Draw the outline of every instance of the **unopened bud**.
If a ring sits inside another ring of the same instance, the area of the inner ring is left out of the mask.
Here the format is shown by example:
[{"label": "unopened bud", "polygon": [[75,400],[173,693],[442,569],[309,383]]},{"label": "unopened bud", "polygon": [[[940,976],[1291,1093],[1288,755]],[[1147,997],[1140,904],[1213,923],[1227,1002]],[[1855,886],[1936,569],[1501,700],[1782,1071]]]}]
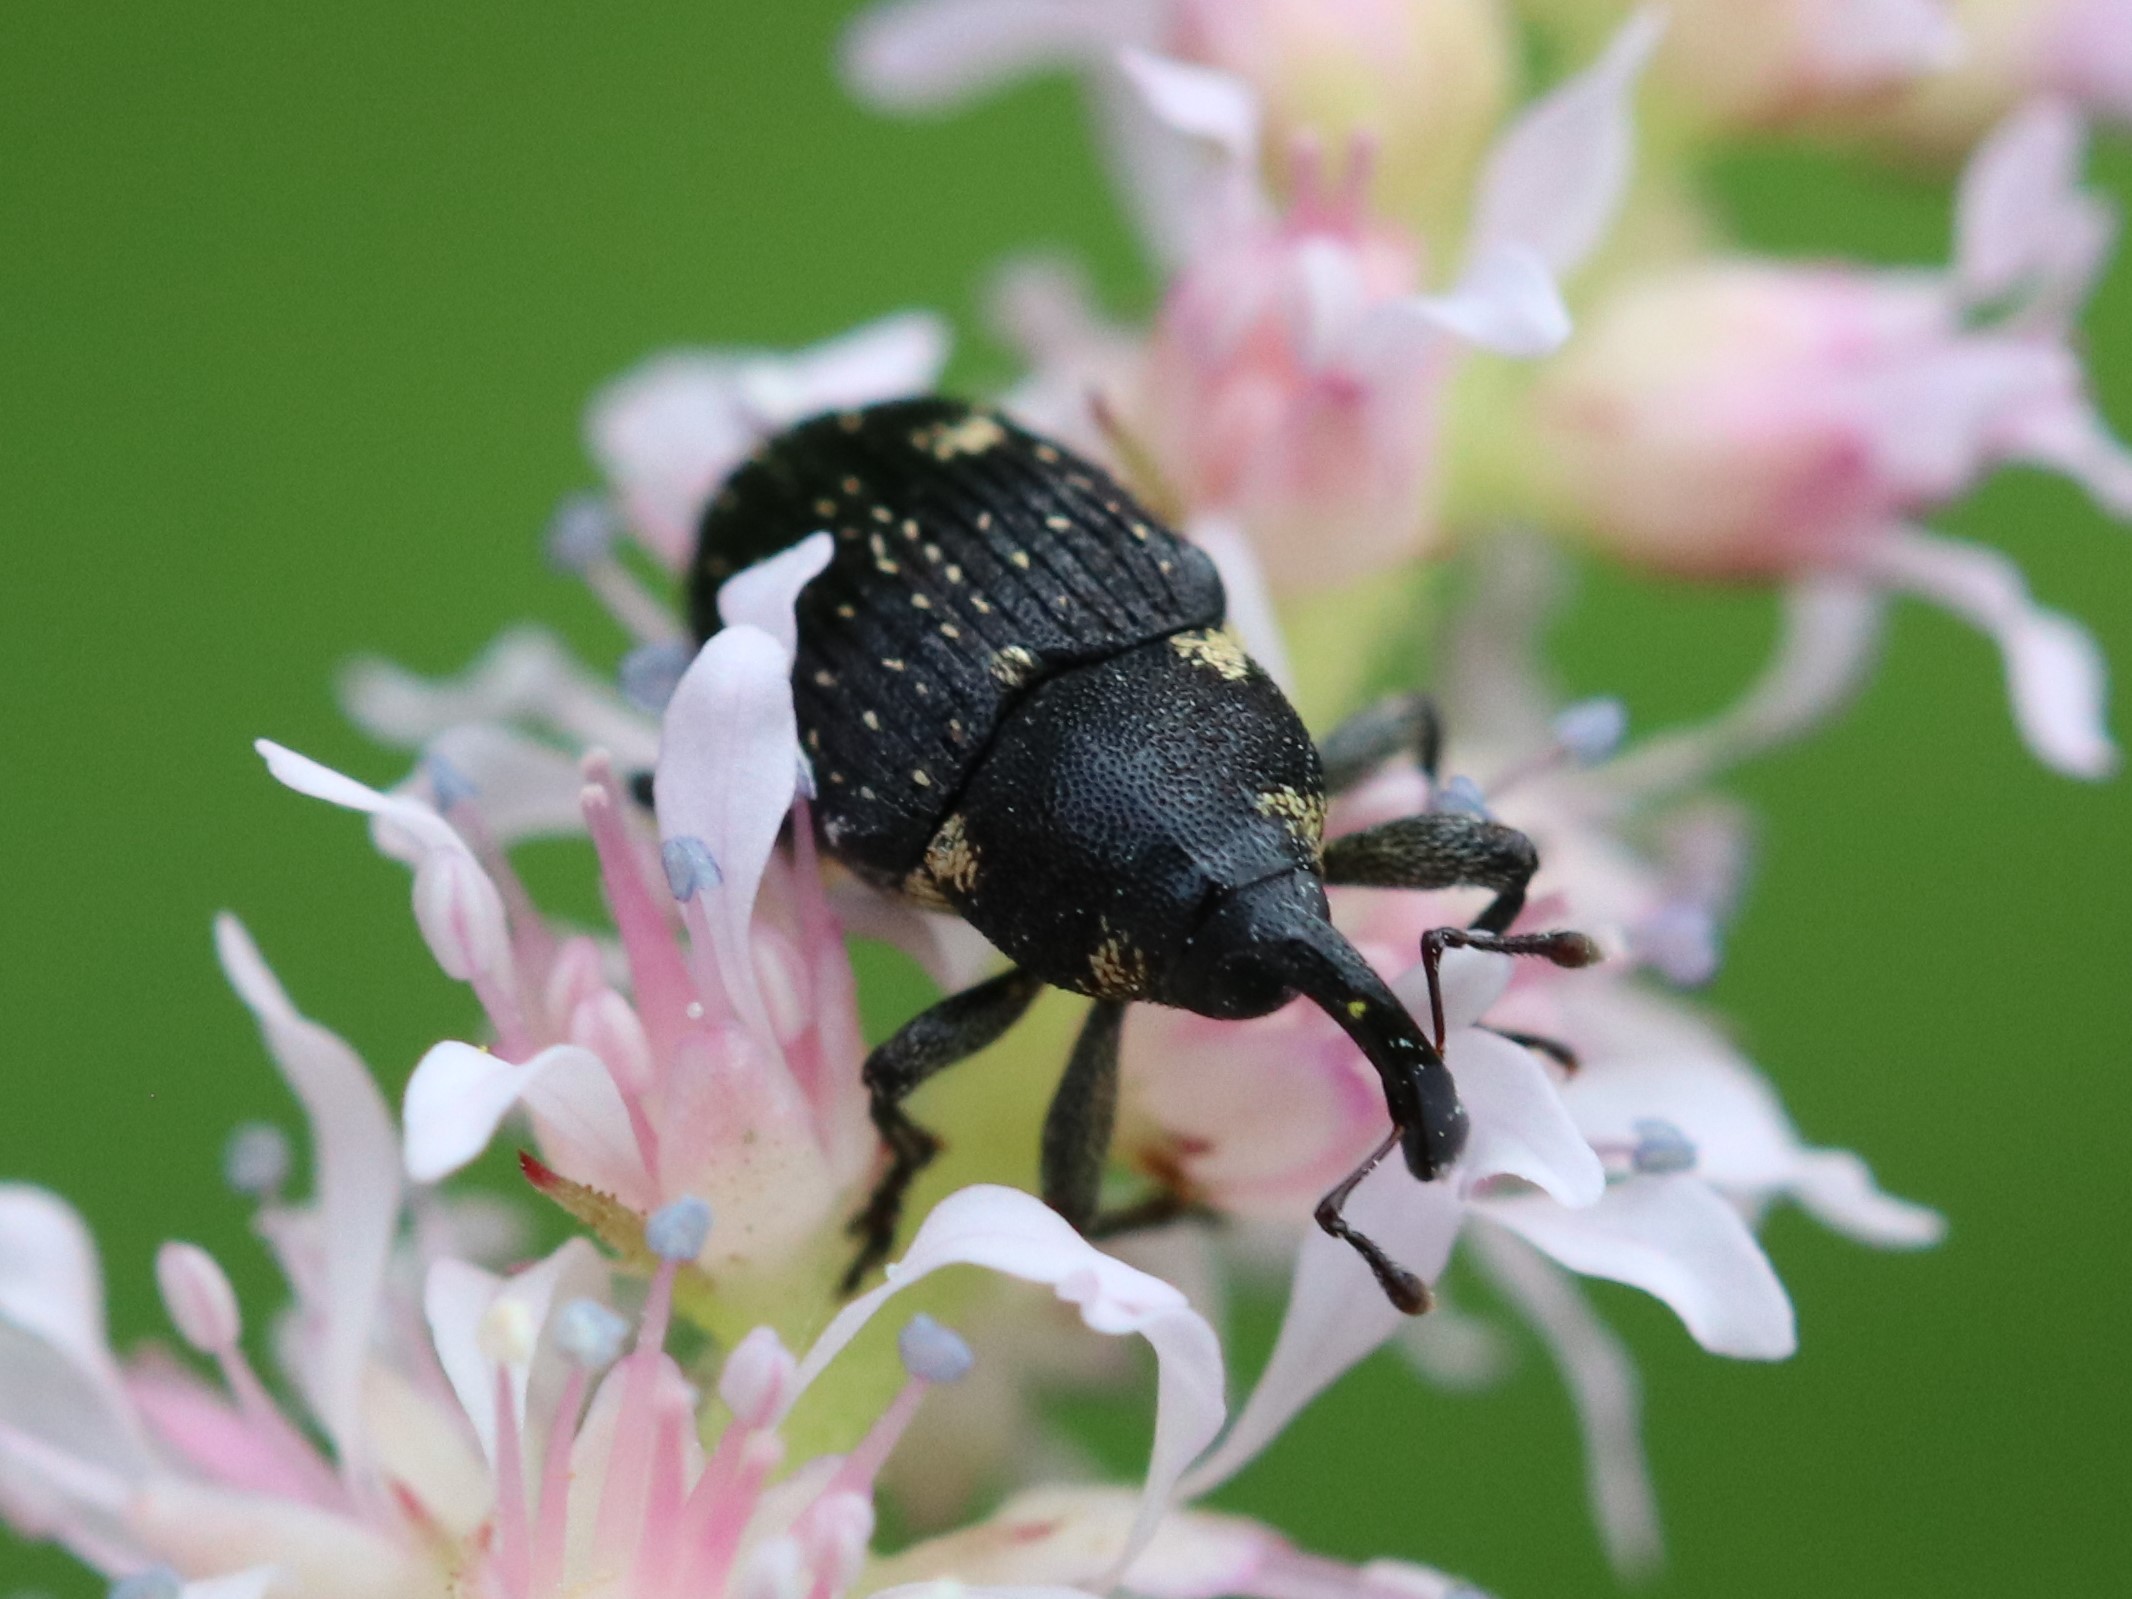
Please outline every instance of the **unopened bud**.
[{"label": "unopened bud", "polygon": [[582,1000],[569,1015],[569,1040],[591,1051],[606,1065],[617,1084],[627,1092],[641,1092],[651,1087],[655,1074],[650,1040],[634,1009],[624,997],[612,989],[604,989]]},{"label": "unopened bud", "polygon": [[696,1260],[707,1242],[713,1219],[709,1204],[694,1196],[684,1196],[655,1211],[645,1224],[645,1243],[652,1253],[666,1262],[684,1263]]},{"label": "unopened bud", "polygon": [[797,1361],[772,1328],[765,1326],[753,1330],[727,1355],[716,1389],[738,1424],[755,1430],[776,1424],[793,1398]]},{"label": "unopened bud", "polygon": [[829,1494],[817,1502],[800,1529],[804,1553],[813,1569],[817,1584],[831,1593],[840,1593],[854,1582],[865,1562],[876,1519],[870,1497],[857,1491]]},{"label": "unopened bud", "polygon": [[425,851],[414,871],[414,913],[423,935],[440,967],[451,977],[465,982],[494,972],[507,965],[509,948],[508,924],[500,892],[472,855],[463,849],[437,848]]},{"label": "unopened bud", "polygon": [[205,1250],[189,1243],[174,1241],[163,1244],[156,1258],[156,1276],[167,1313],[185,1341],[203,1354],[220,1354],[235,1347],[242,1331],[241,1315],[233,1289],[219,1265]]},{"label": "unopened bud", "polygon": [[912,1377],[935,1384],[957,1382],[967,1374],[974,1364],[974,1355],[965,1341],[956,1333],[927,1315],[920,1314],[913,1317],[899,1333],[898,1348],[903,1364]]}]

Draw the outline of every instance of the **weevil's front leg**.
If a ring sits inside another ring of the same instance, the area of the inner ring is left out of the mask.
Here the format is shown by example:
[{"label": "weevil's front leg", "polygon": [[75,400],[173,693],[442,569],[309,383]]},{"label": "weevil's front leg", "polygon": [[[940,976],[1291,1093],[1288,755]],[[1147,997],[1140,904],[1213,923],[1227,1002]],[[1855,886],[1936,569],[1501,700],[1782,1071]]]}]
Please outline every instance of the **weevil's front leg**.
[{"label": "weevil's front leg", "polygon": [[1098,1000],[1087,1014],[1043,1125],[1041,1147],[1041,1187],[1044,1200],[1084,1234],[1096,1220],[1100,1186],[1112,1139],[1118,1095],[1120,1047],[1126,1004],[1116,1000]]},{"label": "weevil's front leg", "polygon": [[[1443,950],[1454,947],[1469,948],[1514,956],[1539,957],[1564,968],[1579,968],[1596,963],[1603,955],[1592,939],[1581,933],[1565,930],[1518,935],[1445,927],[1426,931],[1421,942],[1421,953],[1428,986],[1434,1042],[1440,1051],[1444,1046],[1446,1023],[1439,973]],[[1576,1060],[1559,1046],[1525,1035],[1505,1034],[1528,1047],[1540,1047],[1574,1070]]]},{"label": "weevil's front leg", "polygon": [[1043,987],[1041,980],[1017,968],[947,998],[915,1017],[869,1055],[861,1075],[870,1095],[870,1113],[891,1158],[864,1208],[852,1221],[849,1229],[863,1241],[842,1285],[850,1293],[891,1248],[904,1200],[910,1185],[941,1148],[938,1137],[909,1118],[901,1102],[935,1073],[983,1050],[1003,1035],[1025,1012]]},{"label": "weevil's front leg", "polygon": [[1408,693],[1382,699],[1339,725],[1318,744],[1327,794],[1337,795],[1355,786],[1385,762],[1401,754],[1411,754],[1434,788],[1442,743],[1441,720],[1434,700],[1426,694]]},{"label": "weevil's front leg", "polygon": [[1323,871],[1327,885],[1384,887],[1420,890],[1475,886],[1495,890],[1496,897],[1472,925],[1485,932],[1503,932],[1523,909],[1529,883],[1539,864],[1532,842],[1518,830],[1467,813],[1445,811],[1402,818],[1329,840],[1324,850]]},{"label": "weevil's front leg", "polygon": [[1316,1223],[1329,1235],[1349,1245],[1360,1255],[1395,1308],[1408,1315],[1424,1315],[1435,1302],[1426,1284],[1419,1276],[1393,1261],[1376,1242],[1350,1225],[1344,1216],[1345,1204],[1356,1188],[1404,1138],[1407,1128],[1396,1123],[1386,1137],[1354,1171],[1320,1200],[1315,1212]]}]

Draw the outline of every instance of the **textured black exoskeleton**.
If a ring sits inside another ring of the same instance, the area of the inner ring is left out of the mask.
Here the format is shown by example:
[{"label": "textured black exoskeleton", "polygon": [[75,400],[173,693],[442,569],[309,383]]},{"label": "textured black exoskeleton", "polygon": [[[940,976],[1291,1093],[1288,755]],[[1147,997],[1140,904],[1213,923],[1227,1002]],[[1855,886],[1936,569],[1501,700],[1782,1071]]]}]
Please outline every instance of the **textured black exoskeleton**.
[{"label": "textured black exoskeleton", "polygon": [[891,1162],[854,1230],[863,1236],[853,1283],[889,1249],[905,1190],[938,1145],[901,1107],[918,1083],[1000,1037],[1048,983],[1095,999],[1042,1133],[1044,1197],[1080,1228],[1100,1228],[1096,1197],[1110,1137],[1124,1006],[1142,1000],[1229,1019],[1263,1016],[1300,993],[1326,1009],[1381,1073],[1393,1130],[1375,1156],[1319,1205],[1319,1224],[1353,1244],[1402,1309],[1426,1308],[1426,1288],[1341,1219],[1347,1193],[1396,1143],[1415,1177],[1430,1180],[1460,1153],[1467,1123],[1439,1048],[1327,919],[1326,883],[1493,888],[1497,898],[1459,941],[1581,964],[1591,947],[1573,933],[1504,937],[1536,863],[1523,835],[1472,816],[1430,813],[1324,844],[1325,767],[1349,782],[1404,747],[1433,759],[1434,723],[1421,701],[1393,702],[1332,737],[1322,758],[1281,692],[1223,631],[1223,588],[1209,559],[1165,530],[1101,469],[981,408],[928,398],[817,417],[776,438],[732,477],[705,514],[688,596],[698,638],[717,630],[716,591],[729,576],[823,528],[835,533],[835,557],[798,599],[797,713],[816,779],[815,825],[823,848],[862,878],[926,907],[960,913],[1013,961],[1012,969],[921,1014],[869,1057],[864,1074]]}]

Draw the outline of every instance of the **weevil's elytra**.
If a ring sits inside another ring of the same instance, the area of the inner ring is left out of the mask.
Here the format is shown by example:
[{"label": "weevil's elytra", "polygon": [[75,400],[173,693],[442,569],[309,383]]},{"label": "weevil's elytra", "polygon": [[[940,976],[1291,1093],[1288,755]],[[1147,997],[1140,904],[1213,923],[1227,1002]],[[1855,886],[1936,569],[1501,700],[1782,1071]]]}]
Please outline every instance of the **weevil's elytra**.
[{"label": "weevil's elytra", "polygon": [[[1380,1072],[1394,1129],[1382,1149],[1318,1207],[1321,1226],[1354,1245],[1403,1309],[1423,1309],[1427,1290],[1341,1217],[1351,1187],[1391,1148],[1424,1180],[1457,1158],[1465,1117],[1436,1045],[1328,920],[1325,883],[1491,887],[1497,898],[1476,924],[1423,949],[1426,964],[1455,942],[1579,962],[1591,947],[1571,934],[1506,936],[1534,867],[1531,846],[1511,830],[1461,814],[1419,816],[1325,844],[1326,782],[1318,751],[1282,693],[1225,631],[1222,584],[1206,555],[1166,531],[1103,471],[987,410],[933,397],[817,417],[772,440],[731,479],[706,513],[688,590],[698,638],[716,630],[719,584],[831,522],[850,532],[798,599],[794,699],[803,738],[829,776],[812,808],[823,849],[883,890],[964,916],[1016,964],[1014,970],[940,1003],[871,1055],[865,1076],[891,1164],[855,1229],[865,1237],[852,1282],[890,1247],[904,1189],[938,1146],[900,1107],[919,1081],[998,1038],[1046,983],[1098,1000],[1042,1133],[1044,1194],[1076,1225],[1090,1226],[1114,1100],[1121,1008],[1144,1000],[1234,1019],[1265,1014],[1301,993],[1339,1022]],[[1329,741],[1344,782],[1393,754],[1426,716],[1377,714]]]}]

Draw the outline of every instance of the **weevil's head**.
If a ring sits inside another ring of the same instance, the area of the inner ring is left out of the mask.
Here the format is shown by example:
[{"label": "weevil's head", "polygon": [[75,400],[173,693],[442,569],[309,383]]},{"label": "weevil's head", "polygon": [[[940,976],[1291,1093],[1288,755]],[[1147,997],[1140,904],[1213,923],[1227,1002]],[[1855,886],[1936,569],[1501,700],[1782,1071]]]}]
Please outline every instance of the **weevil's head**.
[{"label": "weevil's head", "polygon": [[1421,1027],[1365,960],[1331,923],[1321,881],[1314,871],[1295,870],[1244,885],[1223,894],[1167,971],[1157,1001],[1215,1017],[1246,1018],[1266,1014],[1300,995],[1322,1008],[1349,1036],[1381,1075],[1391,1116],[1403,1129],[1401,1144],[1406,1165],[1419,1180],[1431,1180],[1457,1159],[1466,1141],[1468,1121],[1447,1066]]}]

